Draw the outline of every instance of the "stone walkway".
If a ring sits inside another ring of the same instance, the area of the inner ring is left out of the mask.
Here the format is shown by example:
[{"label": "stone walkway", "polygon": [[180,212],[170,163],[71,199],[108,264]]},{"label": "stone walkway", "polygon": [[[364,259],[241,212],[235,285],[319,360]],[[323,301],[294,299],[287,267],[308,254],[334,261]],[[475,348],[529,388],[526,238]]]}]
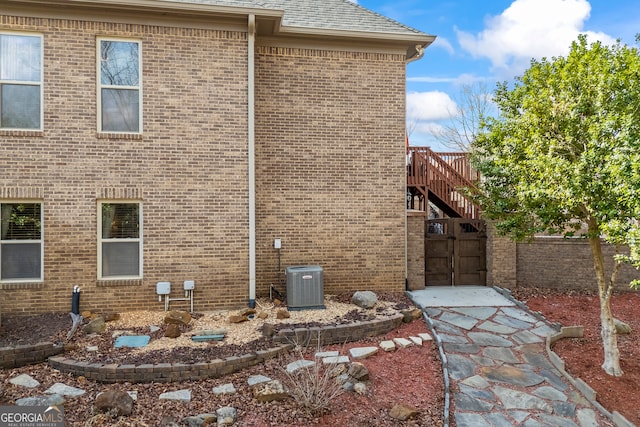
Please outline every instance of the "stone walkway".
[{"label": "stone walkway", "polygon": [[455,420],[458,427],[509,426],[526,426],[595,427],[599,425],[600,415],[588,401],[578,392],[569,383],[551,363],[546,354],[545,340],[548,334],[556,332],[550,325],[517,306],[486,307],[426,307],[425,311],[433,325],[438,339],[441,343],[447,362],[449,378],[453,384],[452,393]]}]

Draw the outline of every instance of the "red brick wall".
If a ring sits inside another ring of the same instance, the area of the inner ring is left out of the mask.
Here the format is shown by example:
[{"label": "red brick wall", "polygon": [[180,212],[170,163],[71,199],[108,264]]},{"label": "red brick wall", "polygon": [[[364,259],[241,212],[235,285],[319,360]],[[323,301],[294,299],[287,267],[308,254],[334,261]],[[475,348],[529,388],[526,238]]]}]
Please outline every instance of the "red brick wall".
[{"label": "red brick wall", "polygon": [[[238,31],[37,18],[0,16],[0,30],[31,31],[44,35],[44,132],[0,132],[0,200],[33,198],[43,203],[44,229],[44,279],[43,283],[1,284],[3,314],[70,310],[72,285],[82,286],[81,310],[106,310],[162,309],[154,290],[156,281],[171,281],[177,298],[183,279],[195,279],[195,310],[245,306],[248,298],[248,180],[247,33]],[[256,55],[257,295],[268,295],[269,283],[277,283],[274,237],[282,238],[282,270],[288,265],[319,264],[325,269],[325,293],[362,289],[381,291],[404,289],[405,178],[404,153],[405,55],[258,47]],[[96,131],[96,41],[98,37],[127,37],[141,42],[144,132],[141,136],[99,135]],[[97,202],[102,199],[128,199],[142,202],[144,231],[144,279],[118,282],[97,280]],[[175,302],[171,307],[186,308],[186,303]]]},{"label": "red brick wall", "polygon": [[324,268],[325,294],[364,289],[376,291],[402,291],[404,287],[405,193],[406,189],[404,144],[405,66],[403,55],[265,47],[257,47],[256,64],[256,98],[257,254],[258,294],[268,292],[269,283],[277,284],[277,251],[273,249],[273,238],[282,238],[281,268],[292,265],[319,265]]},{"label": "red brick wall", "polygon": [[[44,283],[5,286],[2,307],[5,312],[68,311],[73,284],[82,286],[81,309],[129,310],[162,307],[155,294],[155,283],[165,279],[181,290],[183,279],[196,280],[196,310],[246,304],[248,290],[247,135],[247,33],[226,31],[171,28],[167,27],[1,16],[0,29],[33,31],[44,35],[44,132],[0,132],[0,199],[33,197],[43,202],[45,253]],[[96,133],[96,40],[98,36],[126,37],[141,41],[143,74],[144,133],[139,137],[101,136]],[[97,200],[102,198],[131,199],[142,201],[144,213],[144,279],[126,282],[97,281],[96,240]]]},{"label": "red brick wall", "polygon": [[[578,289],[584,288],[597,289],[597,283],[591,251],[589,243],[584,240],[567,239],[548,237],[536,238],[532,243],[518,243],[517,248],[517,286],[530,286]],[[615,285],[621,290],[628,290],[630,281],[640,278],[640,272],[628,265],[622,265]],[[612,246],[604,244],[603,249],[605,261],[605,276],[608,280],[612,271],[614,250]]]}]

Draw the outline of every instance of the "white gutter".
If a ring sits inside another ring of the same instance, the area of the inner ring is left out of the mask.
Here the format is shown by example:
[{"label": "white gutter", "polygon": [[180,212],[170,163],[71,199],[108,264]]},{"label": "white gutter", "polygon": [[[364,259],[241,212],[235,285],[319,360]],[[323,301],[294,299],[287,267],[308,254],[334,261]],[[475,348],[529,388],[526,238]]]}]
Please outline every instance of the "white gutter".
[{"label": "white gutter", "polygon": [[256,235],[255,212],[255,201],[256,197],[255,192],[255,100],[254,93],[255,77],[254,58],[255,46],[256,24],[255,15],[251,14],[248,17],[248,108],[248,174],[249,180],[248,184],[249,190],[248,198],[249,218],[249,307],[254,308],[256,295]]}]

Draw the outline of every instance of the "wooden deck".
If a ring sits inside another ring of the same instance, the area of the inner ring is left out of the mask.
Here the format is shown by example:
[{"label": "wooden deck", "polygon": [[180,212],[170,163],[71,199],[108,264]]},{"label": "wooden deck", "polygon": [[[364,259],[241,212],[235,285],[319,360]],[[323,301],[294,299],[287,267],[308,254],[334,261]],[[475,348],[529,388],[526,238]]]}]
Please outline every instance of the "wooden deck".
[{"label": "wooden deck", "polygon": [[479,207],[473,203],[471,199],[465,195],[464,188],[473,188],[480,175],[470,166],[466,153],[459,152],[437,153],[426,147],[408,147],[407,176],[407,191],[410,199],[408,208],[422,210],[427,210],[427,200],[431,202],[445,213],[448,217],[458,217],[472,219],[478,219],[480,215]]}]

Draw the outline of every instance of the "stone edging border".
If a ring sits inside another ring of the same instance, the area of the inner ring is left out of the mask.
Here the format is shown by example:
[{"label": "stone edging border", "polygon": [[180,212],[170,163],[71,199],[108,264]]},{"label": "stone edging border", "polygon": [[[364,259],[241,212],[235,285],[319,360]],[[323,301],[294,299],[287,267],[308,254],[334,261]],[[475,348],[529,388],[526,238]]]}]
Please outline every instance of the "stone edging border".
[{"label": "stone edging border", "polygon": [[129,382],[136,383],[163,382],[194,380],[209,378],[216,378],[233,373],[265,361],[289,350],[295,345],[318,345],[318,338],[322,345],[345,343],[383,334],[399,327],[403,319],[402,313],[385,319],[360,322],[343,325],[279,330],[273,337],[276,347],[247,354],[191,364],[175,363],[143,364],[144,365],[90,363],[67,358],[63,356],[54,356],[49,358],[48,362],[51,367],[78,376],[104,383]]},{"label": "stone edging border", "polygon": [[[448,360],[444,351],[443,345],[441,340],[435,329],[435,327],[431,319],[427,314],[426,309],[422,309],[423,317],[429,328],[438,348],[442,366],[444,389],[444,394],[443,427],[449,427],[450,411],[450,404],[451,398],[448,362]],[[419,304],[412,298],[411,292],[407,291],[405,293],[410,300],[419,308]]]},{"label": "stone edging border", "polygon": [[550,347],[557,341],[564,338],[579,338],[583,336],[584,331],[584,327],[580,326],[561,327],[560,332],[548,335],[546,341],[546,352],[551,362],[558,371],[575,387],[583,394],[586,399],[604,415],[608,418],[618,427],[635,427],[635,425],[627,420],[623,415],[616,411],[612,413],[605,409],[596,399],[597,393],[586,383],[580,378],[574,379],[565,369],[565,363]]},{"label": "stone edging border", "polygon": [[[612,413],[605,409],[596,399],[596,392],[586,383],[580,378],[576,379],[565,370],[565,362],[550,348],[554,343],[560,339],[567,338],[579,338],[583,336],[584,330],[583,326],[578,326],[562,327],[558,324],[553,324],[560,327],[560,331],[554,334],[548,335],[546,339],[546,352],[549,359],[553,365],[573,386],[577,388],[590,403],[599,411],[613,422],[618,427],[635,427],[635,425],[627,420],[623,415],[616,411]],[[514,299],[508,289],[501,288],[494,286],[495,290],[522,308],[541,320],[548,322],[541,313],[532,311],[524,304]]]},{"label": "stone edging border", "polygon": [[63,351],[63,347],[50,342],[42,342],[31,345],[20,345],[0,348],[0,369],[10,369],[38,363],[45,362],[49,357],[57,355]]}]

